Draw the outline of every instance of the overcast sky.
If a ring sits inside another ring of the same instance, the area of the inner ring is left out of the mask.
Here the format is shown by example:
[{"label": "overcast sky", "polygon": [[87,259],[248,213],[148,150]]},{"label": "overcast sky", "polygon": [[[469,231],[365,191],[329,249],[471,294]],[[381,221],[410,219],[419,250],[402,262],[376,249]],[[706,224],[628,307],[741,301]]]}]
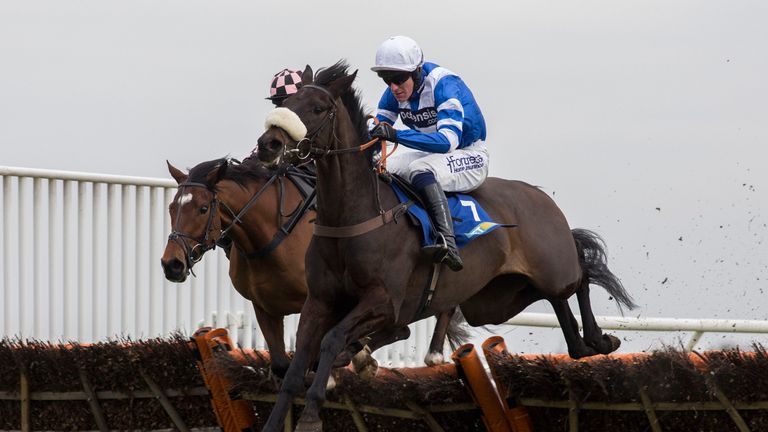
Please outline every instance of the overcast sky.
[{"label": "overcast sky", "polygon": [[[366,2],[330,0],[322,2],[170,1],[0,1],[0,165],[168,178],[165,159],[183,167],[226,155],[242,158],[254,147],[270,105],[265,99],[272,75],[284,67],[327,66],[344,57],[360,71],[357,83],[368,106],[374,108],[385,85],[370,70],[377,46],[390,35],[405,34],[420,42],[427,60],[443,65],[464,77],[486,116],[492,176],[523,180],[540,186],[558,202],[572,226],[593,229],[607,240],[610,265],[641,306],[633,315],[714,318],[767,319],[768,263],[768,172],[765,168],[768,152],[768,4],[762,1],[507,1],[503,2],[413,1]],[[603,291],[592,290],[596,314],[611,315],[618,313]],[[549,312],[544,303],[530,310]]]}]

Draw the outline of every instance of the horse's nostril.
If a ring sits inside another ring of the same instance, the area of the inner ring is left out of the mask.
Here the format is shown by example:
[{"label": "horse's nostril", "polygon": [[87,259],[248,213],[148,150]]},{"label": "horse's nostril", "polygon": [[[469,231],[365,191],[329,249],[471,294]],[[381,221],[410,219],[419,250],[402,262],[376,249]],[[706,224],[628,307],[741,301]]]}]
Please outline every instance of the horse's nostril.
[{"label": "horse's nostril", "polygon": [[181,260],[175,259],[170,263],[170,268],[174,270],[179,271],[183,270],[184,264],[180,261]]},{"label": "horse's nostril", "polygon": [[268,147],[269,149],[274,151],[279,149],[282,145],[282,144],[279,140],[275,139],[273,139],[268,143]]},{"label": "horse's nostril", "polygon": [[181,274],[184,270],[184,264],[180,259],[174,258],[168,261],[161,261],[162,266],[167,276],[168,275],[177,275]]}]

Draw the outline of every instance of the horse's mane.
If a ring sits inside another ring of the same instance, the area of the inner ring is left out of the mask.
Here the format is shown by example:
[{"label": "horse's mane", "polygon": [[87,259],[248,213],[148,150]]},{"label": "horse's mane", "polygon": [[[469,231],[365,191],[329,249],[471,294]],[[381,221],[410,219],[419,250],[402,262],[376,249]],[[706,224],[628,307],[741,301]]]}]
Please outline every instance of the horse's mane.
[{"label": "horse's mane", "polygon": [[[360,92],[352,87],[349,91],[344,93],[340,97],[350,116],[356,131],[357,131],[360,142],[364,142],[368,140],[368,131],[367,120],[368,114],[362,105]],[[342,59],[332,66],[320,69],[316,74],[314,83],[318,85],[326,86],[335,80],[349,76],[349,66],[346,61]]]},{"label": "horse's mane", "polygon": [[209,185],[206,178],[211,171],[217,168],[222,164],[229,164],[221,180],[230,180],[244,186],[250,181],[261,180],[268,179],[273,173],[270,169],[266,168],[257,158],[253,157],[246,158],[241,164],[232,163],[230,158],[225,157],[200,163],[189,170],[189,181],[208,185],[213,190],[216,185]]}]

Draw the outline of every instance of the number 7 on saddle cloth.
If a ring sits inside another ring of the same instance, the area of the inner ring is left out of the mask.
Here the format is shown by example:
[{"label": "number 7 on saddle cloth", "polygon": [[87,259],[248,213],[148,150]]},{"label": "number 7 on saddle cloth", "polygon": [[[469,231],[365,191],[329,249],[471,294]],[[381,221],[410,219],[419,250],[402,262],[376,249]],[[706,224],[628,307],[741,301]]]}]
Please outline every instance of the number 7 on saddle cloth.
[{"label": "number 7 on saddle cloth", "polygon": [[[460,193],[447,193],[448,204],[452,215],[457,246],[460,248],[468,244],[471,240],[488,233],[500,227],[515,227],[517,224],[503,224],[495,222],[475,199],[468,195]],[[422,207],[415,203],[408,208],[408,212],[418,221],[418,225],[422,228],[422,246],[433,245],[435,241],[431,222],[427,213]],[[400,201],[405,204],[410,199],[403,190],[393,182],[390,185]]]}]

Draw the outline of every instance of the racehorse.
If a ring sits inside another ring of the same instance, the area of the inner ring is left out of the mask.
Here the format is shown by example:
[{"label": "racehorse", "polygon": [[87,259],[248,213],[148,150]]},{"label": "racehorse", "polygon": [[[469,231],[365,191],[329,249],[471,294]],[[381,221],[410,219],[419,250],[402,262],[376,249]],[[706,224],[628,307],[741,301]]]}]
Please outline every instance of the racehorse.
[{"label": "racehorse", "polygon": [[[363,144],[369,136],[359,94],[351,88],[357,72],[350,74],[344,60],[318,72],[316,81],[309,65],[303,74],[303,87],[284,103],[280,117],[259,139],[259,157],[267,162],[288,153],[315,158],[317,166],[317,199],[316,234],[307,252],[308,298],[301,311],[296,352],[264,431],[278,432],[292,401],[303,389],[305,370],[320,356],[315,378],[306,395],[306,404],[296,431],[322,431],[319,410],[325,399],[326,386],[333,360],[350,342],[373,333],[396,332],[415,320],[459,306],[470,325],[501,324],[537,300],[546,299],[553,307],[573,358],[610,353],[621,345],[617,337],[603,333],[594,320],[589,297],[590,282],[604,287],[621,306],[635,307],[618,278],[608,269],[602,240],[591,231],[569,228],[567,221],[552,199],[539,189],[523,182],[491,178],[471,194],[496,221],[518,224],[516,228],[494,230],[463,247],[464,271],[442,273],[431,301],[425,309],[423,293],[432,269],[431,259],[420,253],[421,230],[397,218],[403,206],[387,183],[375,170],[374,148]],[[576,293],[583,322],[583,337],[566,299]],[[341,236],[332,233],[343,231],[356,234]]]},{"label": "racehorse", "polygon": [[[282,378],[288,369],[289,359],[285,352],[283,318],[287,315],[300,312],[307,293],[304,257],[312,236],[311,221],[315,212],[311,206],[313,175],[289,165],[272,169],[254,158],[248,158],[240,165],[223,158],[198,164],[186,174],[168,163],[169,172],[179,185],[177,193],[169,207],[172,229],[161,262],[166,278],[174,282],[183,282],[206,251],[214,249],[224,233],[231,241],[229,276],[236,290],[251,303],[270,352],[272,372]],[[439,316],[425,362],[431,365],[442,361],[443,346],[446,336],[455,340],[462,339],[462,333],[451,312]],[[369,352],[394,341],[407,338],[410,333],[407,328],[395,334],[368,341]],[[354,343],[337,361],[336,366],[345,365],[354,354],[362,348],[362,344]]]},{"label": "racehorse", "polygon": [[[307,199],[294,181],[287,181],[284,174],[267,168],[255,158],[246,159],[241,165],[233,164],[226,158],[199,163],[186,174],[168,163],[170,173],[180,186],[169,207],[172,229],[161,262],[166,278],[171,281],[183,282],[206,251],[214,249],[223,232],[233,241],[229,256],[229,276],[236,290],[252,304],[270,353],[272,372],[283,377],[290,361],[285,351],[283,316],[300,312],[307,292],[303,257],[312,235],[310,220],[314,215],[314,210],[309,209]],[[293,221],[292,231],[285,227]]]}]

